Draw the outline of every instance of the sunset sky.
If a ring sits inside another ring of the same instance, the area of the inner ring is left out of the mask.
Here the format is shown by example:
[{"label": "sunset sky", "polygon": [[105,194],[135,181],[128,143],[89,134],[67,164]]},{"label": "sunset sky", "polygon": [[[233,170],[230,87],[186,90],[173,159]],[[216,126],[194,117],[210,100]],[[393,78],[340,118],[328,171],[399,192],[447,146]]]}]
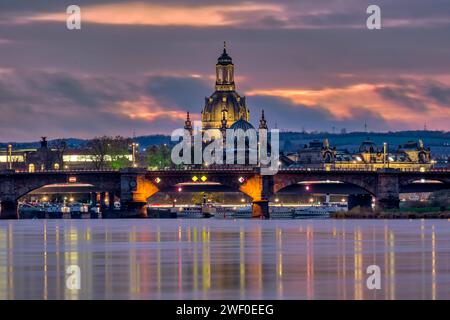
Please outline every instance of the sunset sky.
[{"label": "sunset sky", "polygon": [[[199,119],[205,96],[213,92],[215,65],[225,40],[236,67],[237,91],[246,96],[253,124],[257,122],[261,109],[265,110],[270,126],[286,130],[332,130],[363,131],[365,121],[370,131],[421,129],[426,125],[431,130],[449,130],[450,118],[450,0],[444,0],[280,0],[276,1],[184,0],[120,1],[116,0],[0,0],[0,142],[37,140],[41,135],[51,138],[74,137],[86,138],[104,134],[125,136],[167,133],[183,125],[186,111],[190,111],[194,119]],[[82,12],[82,31],[69,31],[66,27],[66,7],[71,4],[80,5]],[[382,30],[368,30],[366,26],[368,4],[378,4],[382,11]]]}]

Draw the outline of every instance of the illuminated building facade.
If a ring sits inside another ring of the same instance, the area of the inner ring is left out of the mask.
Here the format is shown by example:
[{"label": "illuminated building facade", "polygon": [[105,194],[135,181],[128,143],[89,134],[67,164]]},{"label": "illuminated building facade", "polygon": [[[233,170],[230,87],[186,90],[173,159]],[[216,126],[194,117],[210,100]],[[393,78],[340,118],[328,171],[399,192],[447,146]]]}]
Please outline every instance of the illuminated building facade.
[{"label": "illuminated building facade", "polygon": [[400,145],[393,151],[389,151],[388,145],[384,144],[380,147],[370,140],[363,141],[356,152],[350,152],[347,150],[338,150],[334,147],[330,147],[330,142],[326,138],[323,142],[315,140],[306,145],[296,154],[290,154],[289,158],[295,162],[289,166],[296,167],[310,167],[330,169],[354,169],[375,170],[383,168],[389,168],[405,170],[411,169],[418,170],[426,170],[432,167],[434,163],[431,159],[430,149],[424,147],[423,141],[410,141],[404,144]]},{"label": "illuminated building facade", "polygon": [[[42,137],[39,148],[31,149],[10,149],[9,147],[5,150],[0,150],[0,170],[11,169],[23,171],[34,172],[53,170],[82,169],[96,169],[96,156],[92,154],[92,151],[87,149],[77,149],[53,148],[49,146],[46,137]],[[114,161],[112,155],[105,155],[102,160],[107,163]],[[125,154],[120,156],[131,162],[133,159],[133,154]]]},{"label": "illuminated building facade", "polygon": [[225,44],[223,51],[216,65],[216,74],[215,91],[211,96],[205,98],[205,104],[203,108],[201,116],[203,129],[219,129],[228,128],[238,121],[244,121],[248,123],[250,117],[250,113],[246,103],[246,99],[237,93],[234,78],[234,65],[231,57],[228,55]]}]

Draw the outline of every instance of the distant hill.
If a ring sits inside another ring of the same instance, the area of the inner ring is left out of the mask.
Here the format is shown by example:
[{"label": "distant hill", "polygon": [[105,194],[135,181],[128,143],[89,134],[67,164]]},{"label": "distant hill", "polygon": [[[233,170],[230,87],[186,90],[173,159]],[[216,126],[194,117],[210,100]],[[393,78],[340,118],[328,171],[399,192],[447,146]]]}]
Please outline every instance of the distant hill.
[{"label": "distant hill", "polygon": [[[431,148],[432,153],[436,156],[450,156],[450,132],[434,131],[399,131],[395,132],[378,133],[376,132],[354,132],[343,134],[335,134],[324,132],[317,133],[299,132],[280,132],[280,148],[286,152],[298,150],[313,140],[321,140],[328,139],[331,145],[339,149],[347,149],[352,152],[357,149],[362,141],[369,139],[381,146],[385,142],[387,142],[391,150],[397,148],[398,145],[411,141],[416,141],[421,138],[425,145]],[[150,135],[146,136],[139,136],[134,139],[138,142],[141,149],[153,145],[171,144],[170,136],[164,135]],[[69,148],[74,149],[85,147],[88,141],[83,139],[70,138],[65,140]],[[20,143],[12,143],[15,149],[36,148],[39,146],[39,140],[34,142]],[[0,143],[0,148],[5,149],[8,143]],[[50,145],[57,140],[49,140]]]}]

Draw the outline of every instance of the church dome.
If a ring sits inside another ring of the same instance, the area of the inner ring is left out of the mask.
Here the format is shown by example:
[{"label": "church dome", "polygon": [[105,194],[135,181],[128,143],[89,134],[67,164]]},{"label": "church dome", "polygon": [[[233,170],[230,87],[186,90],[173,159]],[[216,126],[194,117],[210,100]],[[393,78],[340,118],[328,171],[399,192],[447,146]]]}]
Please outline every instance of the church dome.
[{"label": "church dome", "polygon": [[235,122],[230,128],[231,129],[235,130],[240,129],[244,131],[246,131],[250,129],[254,129],[253,125],[247,121],[241,118],[241,119]]},{"label": "church dome", "polygon": [[249,111],[247,107],[245,97],[241,97],[235,90],[234,75],[234,65],[231,58],[228,54],[225,45],[222,55],[220,56],[216,65],[216,79],[215,92],[209,97],[205,97],[205,104],[202,111],[202,123],[203,129],[218,129],[222,127],[222,121],[225,117],[227,127],[231,125],[240,119],[249,120]]},{"label": "church dome", "polygon": [[205,99],[205,105],[202,114],[202,121],[205,129],[214,128],[219,128],[223,117],[223,113],[225,112],[227,123],[230,125],[242,118],[247,119],[249,118],[249,113],[246,106],[245,97],[240,97],[238,93],[234,92],[225,92],[215,91],[210,97]]}]

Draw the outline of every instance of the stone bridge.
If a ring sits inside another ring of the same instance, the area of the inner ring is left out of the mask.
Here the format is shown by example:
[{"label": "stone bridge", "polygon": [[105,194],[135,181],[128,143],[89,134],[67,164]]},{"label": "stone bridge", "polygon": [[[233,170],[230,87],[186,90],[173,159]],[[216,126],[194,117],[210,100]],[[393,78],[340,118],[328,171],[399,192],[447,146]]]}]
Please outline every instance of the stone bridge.
[{"label": "stone bridge", "polygon": [[218,183],[234,190],[242,192],[252,198],[253,208],[253,216],[268,216],[268,203],[272,195],[291,185],[307,181],[337,181],[357,186],[364,190],[376,199],[377,207],[383,209],[398,208],[400,188],[419,180],[435,180],[443,183],[443,187],[450,188],[450,170],[432,170],[424,172],[414,171],[402,171],[391,169],[384,169],[376,171],[348,170],[292,169],[282,169],[274,176],[261,176],[259,168],[244,168],[202,169],[150,171],[138,168],[130,168],[117,171],[50,171],[30,173],[26,172],[4,171],[0,172],[0,189],[1,217],[6,218],[17,217],[17,204],[20,198],[32,191],[47,185],[76,182],[91,185],[104,192],[120,198],[122,210],[145,216],[147,199],[159,191],[167,190],[183,183],[201,183],[209,182]]}]

